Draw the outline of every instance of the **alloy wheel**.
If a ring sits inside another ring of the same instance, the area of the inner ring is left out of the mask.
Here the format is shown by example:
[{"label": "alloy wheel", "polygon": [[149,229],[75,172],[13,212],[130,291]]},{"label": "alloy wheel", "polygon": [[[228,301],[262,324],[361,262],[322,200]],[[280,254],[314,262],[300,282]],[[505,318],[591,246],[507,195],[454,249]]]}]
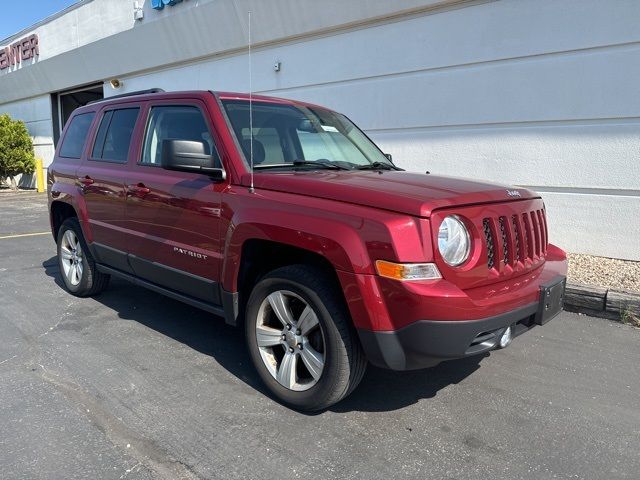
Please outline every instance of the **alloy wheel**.
[{"label": "alloy wheel", "polygon": [[63,273],[71,286],[78,286],[82,278],[84,268],[83,261],[83,254],[79,239],[75,232],[69,229],[64,232],[60,248],[61,262]]},{"label": "alloy wheel", "polygon": [[262,361],[270,373],[283,387],[295,391],[304,391],[312,387],[320,380],[325,364],[325,343],[321,325],[313,308],[300,296],[288,290],[278,290],[268,295],[260,305],[256,326],[256,339]]}]

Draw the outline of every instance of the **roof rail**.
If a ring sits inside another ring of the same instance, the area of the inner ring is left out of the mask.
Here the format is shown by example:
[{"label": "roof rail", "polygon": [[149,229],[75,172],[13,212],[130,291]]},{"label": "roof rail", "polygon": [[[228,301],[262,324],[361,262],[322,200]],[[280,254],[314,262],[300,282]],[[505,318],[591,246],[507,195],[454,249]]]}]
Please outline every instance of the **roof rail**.
[{"label": "roof rail", "polygon": [[149,89],[131,92],[103,98],[98,100],[94,100],[87,103],[87,105],[98,103],[103,101],[132,96],[147,94],[156,93],[161,93],[166,91],[161,88],[153,88]]}]

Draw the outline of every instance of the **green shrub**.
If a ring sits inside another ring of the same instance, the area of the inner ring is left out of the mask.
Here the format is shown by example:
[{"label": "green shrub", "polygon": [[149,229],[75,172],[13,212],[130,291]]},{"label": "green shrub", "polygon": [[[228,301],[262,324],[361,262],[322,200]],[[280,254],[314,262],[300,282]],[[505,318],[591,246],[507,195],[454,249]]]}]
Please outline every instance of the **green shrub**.
[{"label": "green shrub", "polygon": [[23,121],[13,120],[6,113],[0,116],[0,179],[9,178],[13,189],[16,189],[15,179],[13,177],[20,174],[32,174],[35,170],[35,158],[33,150],[33,142]]}]

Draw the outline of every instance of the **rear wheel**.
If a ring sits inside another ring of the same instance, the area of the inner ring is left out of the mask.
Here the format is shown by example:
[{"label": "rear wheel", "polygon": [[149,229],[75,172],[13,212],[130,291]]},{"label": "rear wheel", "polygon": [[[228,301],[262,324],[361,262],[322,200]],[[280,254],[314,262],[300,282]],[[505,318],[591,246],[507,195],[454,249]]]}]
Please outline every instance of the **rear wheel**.
[{"label": "rear wheel", "polygon": [[361,380],[366,367],[366,360],[351,325],[349,316],[340,292],[322,271],[302,265],[295,265],[277,269],[265,276],[253,289],[246,308],[246,337],[251,358],[262,380],[277,399],[294,408],[310,411],[323,409],[339,401],[351,392]]},{"label": "rear wheel", "polygon": [[98,271],[94,260],[85,241],[77,218],[69,218],[63,222],[58,232],[57,245],[58,262],[63,281],[67,290],[74,295],[82,297],[95,295],[107,287],[110,276]]}]

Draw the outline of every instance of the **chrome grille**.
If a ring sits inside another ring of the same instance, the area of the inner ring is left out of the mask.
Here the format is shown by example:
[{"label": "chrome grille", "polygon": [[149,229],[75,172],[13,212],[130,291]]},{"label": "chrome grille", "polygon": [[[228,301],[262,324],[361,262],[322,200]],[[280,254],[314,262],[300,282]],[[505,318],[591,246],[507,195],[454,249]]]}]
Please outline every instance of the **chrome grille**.
[{"label": "chrome grille", "polygon": [[[515,267],[519,263],[524,263],[528,260],[535,263],[546,255],[548,242],[548,233],[544,209],[540,209],[512,215],[509,222],[508,217],[502,216],[483,219],[483,229],[486,243],[487,259],[487,265],[489,269],[496,268],[497,262]],[[499,237],[500,245],[496,251],[496,240],[495,235]]]}]

